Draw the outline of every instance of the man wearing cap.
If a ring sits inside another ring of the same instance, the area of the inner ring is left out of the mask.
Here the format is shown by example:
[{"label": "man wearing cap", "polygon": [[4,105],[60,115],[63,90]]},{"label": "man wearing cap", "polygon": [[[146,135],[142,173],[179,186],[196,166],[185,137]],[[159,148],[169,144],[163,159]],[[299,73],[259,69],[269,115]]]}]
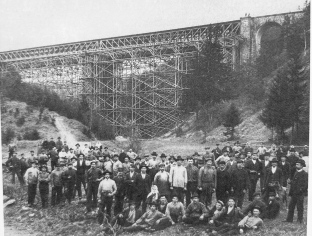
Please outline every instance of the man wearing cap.
[{"label": "man wearing cap", "polygon": [[148,161],[148,166],[149,170],[148,173],[150,176],[153,181],[156,174],[158,171],[158,165],[157,167],[158,161],[155,159],[157,158],[157,154],[156,152],[152,152],[151,156],[153,157]]},{"label": "man wearing cap", "polygon": [[62,176],[62,180],[65,186],[64,192],[67,200],[70,205],[71,203],[75,187],[76,179],[76,171],[77,170],[73,169],[73,163],[69,162],[71,163],[68,163],[68,168],[67,170],[63,172]]},{"label": "man wearing cap", "polygon": [[117,224],[123,227],[128,227],[134,224],[142,215],[142,214],[141,210],[135,208],[135,203],[134,201],[130,201],[129,203],[129,207],[125,209],[122,213],[117,214],[113,220],[112,221],[111,225],[115,225],[115,224],[117,220]]},{"label": "man wearing cap", "polygon": [[237,200],[237,206],[241,208],[242,208],[244,197],[244,196],[246,192],[248,188],[249,190],[249,176],[247,171],[243,168],[243,164],[242,160],[238,160],[237,163],[237,169],[233,171],[232,175],[231,176],[231,187],[235,197]]},{"label": "man wearing cap", "polygon": [[[251,230],[256,230],[258,231],[262,226],[263,228],[263,221],[260,217],[261,212],[261,208],[258,206],[254,206],[252,210],[252,215],[250,216],[246,216],[238,223],[239,231],[240,234],[245,233]],[[236,231],[236,229],[228,232],[228,235],[235,235]]]},{"label": "man wearing cap", "polygon": [[[283,174],[281,169],[278,166],[277,168],[278,161],[276,157],[274,157],[271,161],[271,167],[266,169],[265,177],[264,181],[264,185],[262,190],[264,194],[263,198],[266,203],[267,201],[269,196],[269,192],[275,192],[277,197],[278,195],[279,197],[279,191],[282,187]],[[285,189],[284,189],[285,191],[287,190]]]},{"label": "man wearing cap", "polygon": [[104,171],[103,176],[104,174],[104,178],[100,183],[98,189],[97,194],[100,200],[98,216],[99,223],[102,223],[104,216],[103,217],[104,211],[105,207],[106,208],[106,212],[110,218],[111,216],[111,209],[113,202],[113,196],[116,194],[117,190],[116,182],[114,180],[110,179],[111,173],[107,171]]},{"label": "man wearing cap", "polygon": [[216,196],[217,200],[221,200],[222,202],[226,202],[231,189],[231,183],[230,185],[231,179],[231,177],[229,173],[226,169],[226,165],[225,161],[220,161],[219,164],[217,171],[216,180],[217,178],[216,191]]},{"label": "man wearing cap", "polygon": [[54,140],[52,136],[49,142],[48,149],[51,150],[52,150],[52,148],[56,147],[56,142],[55,144]]},{"label": "man wearing cap", "polygon": [[54,205],[61,203],[63,193],[62,190],[63,184],[62,179],[62,175],[63,171],[61,170],[60,165],[58,162],[55,166],[55,168],[51,173],[50,177],[52,189],[51,204],[52,206],[56,206]]},{"label": "man wearing cap", "polygon": [[114,213],[117,214],[121,212],[122,212],[124,199],[126,192],[126,177],[124,173],[123,172],[123,167],[119,166],[118,169],[116,176],[112,179],[115,181],[117,188],[117,190],[115,194],[115,202]]},{"label": "man wearing cap", "polygon": [[118,169],[123,168],[123,164],[119,161],[119,157],[118,154],[114,154],[112,163],[113,175],[114,176],[116,176],[118,172]]},{"label": "man wearing cap", "polygon": [[190,204],[191,200],[191,196],[196,192],[197,192],[198,182],[199,169],[195,166],[194,165],[194,161],[193,157],[189,156],[190,157],[187,157],[188,164],[186,167],[187,175],[188,179],[187,180],[186,199],[186,204],[187,206]]},{"label": "man wearing cap", "polygon": [[177,159],[177,166],[174,167],[170,169],[169,182],[170,182],[171,190],[173,190],[173,193],[177,195],[178,195],[180,201],[183,202],[184,200],[183,191],[186,190],[187,180],[187,172],[185,167],[183,166],[182,165],[183,160],[181,156],[178,156]]},{"label": "man wearing cap", "polygon": [[213,153],[216,159],[217,158],[222,154],[222,151],[219,147],[220,144],[218,142],[216,145],[216,148],[212,150]]},{"label": "man wearing cap", "polygon": [[297,206],[298,213],[297,216],[297,220],[299,223],[303,223],[303,209],[304,198],[307,194],[308,184],[308,174],[302,169],[305,165],[304,161],[300,159],[296,161],[296,171],[293,177],[290,182],[290,186],[289,195],[291,198],[288,209],[288,215],[286,221],[287,222],[293,222],[294,211],[296,206]]},{"label": "man wearing cap", "polygon": [[86,173],[88,183],[87,188],[87,213],[90,212],[91,212],[91,207],[96,208],[97,204],[97,197],[99,184],[102,179],[102,172],[100,169],[96,168],[96,161],[91,161],[91,168],[87,171],[87,175]]},{"label": "man wearing cap", "polygon": [[204,164],[205,165],[208,159],[211,158],[214,165],[215,161],[215,156],[212,152],[210,148],[211,147],[207,147],[205,148],[206,152],[203,156]]},{"label": "man wearing cap", "polygon": [[135,199],[137,191],[135,183],[136,176],[139,174],[135,171],[135,166],[132,162],[130,165],[129,171],[126,175],[125,185],[126,195],[127,199],[130,201],[135,201]]},{"label": "man wearing cap", "polygon": [[261,172],[262,165],[261,165],[260,161],[259,161],[256,153],[254,153],[251,160],[247,160],[245,164],[245,167],[248,172],[249,175],[250,187],[248,192],[249,196],[249,201],[252,201],[252,197],[256,190],[256,188],[259,176],[260,176]]},{"label": "man wearing cap", "polygon": [[11,183],[14,184],[15,184],[15,176],[16,174],[21,185],[24,185],[23,175],[22,177],[21,172],[21,162],[19,158],[17,156],[17,152],[13,152],[13,154],[11,158],[6,161],[6,165],[9,169],[11,171],[12,175]]},{"label": "man wearing cap", "polygon": [[76,190],[78,193],[79,200],[83,199],[82,198],[81,184],[82,185],[83,185],[85,191],[85,195],[87,193],[86,189],[86,185],[85,174],[87,170],[87,167],[85,161],[84,156],[83,154],[79,154],[77,162],[72,165],[75,167],[76,167],[76,187],[74,192],[74,196],[72,197],[75,197]]},{"label": "man wearing cap", "polygon": [[276,193],[274,192],[270,192],[269,195],[266,211],[264,217],[264,218],[271,219],[275,219],[278,215],[280,211],[280,203],[275,199]]},{"label": "man wearing cap", "polygon": [[160,220],[160,219],[165,217],[165,215],[157,210],[157,205],[159,205],[155,202],[152,202],[148,205],[150,205],[150,209],[141,216],[133,225],[129,227],[125,227],[124,230],[128,232],[131,232],[140,230],[155,231],[156,226],[159,224]]},{"label": "man wearing cap", "polygon": [[135,183],[134,181],[137,190],[136,203],[136,208],[139,208],[142,202],[142,212],[145,212],[146,210],[147,205],[146,204],[147,197],[151,189],[152,180],[151,180],[150,176],[146,173],[147,171],[147,167],[146,165],[142,165],[140,166],[140,170],[141,172],[136,176]]},{"label": "man wearing cap", "polygon": [[211,205],[212,195],[215,190],[217,186],[217,174],[216,170],[214,166],[212,166],[212,159],[208,159],[206,165],[200,168],[199,173],[198,184],[198,188],[201,192],[202,191],[200,196],[201,200],[201,202],[205,204],[206,206]]},{"label": "man wearing cap", "polygon": [[[38,171],[36,162],[33,161],[32,163],[32,167],[28,168],[24,176],[25,182],[27,186],[28,184],[28,204],[31,208],[34,204],[34,200],[35,200],[37,185],[38,181],[39,169]],[[12,159],[14,157],[13,155]]]},{"label": "man wearing cap", "polygon": [[252,214],[252,209],[256,206],[260,207],[261,211],[260,218],[264,218],[264,216],[266,213],[266,207],[267,207],[265,202],[261,199],[261,193],[259,192],[255,192],[253,195],[253,201],[247,205],[247,206],[243,211],[244,215]]},{"label": "man wearing cap", "polygon": [[132,149],[128,149],[130,150],[126,153],[127,155],[130,159],[130,161],[134,161],[135,159],[138,155],[134,152],[133,151]]},{"label": "man wearing cap", "polygon": [[58,137],[58,139],[55,144],[55,146],[58,152],[60,152],[62,148],[63,144],[62,140],[61,142],[61,137]]},{"label": "man wearing cap", "polygon": [[208,218],[208,211],[206,207],[203,203],[199,202],[199,197],[197,193],[194,193],[192,197],[192,201],[187,207],[185,213],[182,218],[183,222],[187,224],[193,224],[206,223]]},{"label": "man wearing cap", "polygon": [[47,167],[44,165],[43,165],[40,172],[39,172],[38,176],[39,186],[39,190],[41,198],[42,208],[44,208],[48,207],[48,201],[49,189],[50,175],[47,171]]},{"label": "man wearing cap", "polygon": [[168,200],[170,196],[170,188],[169,177],[169,173],[165,171],[165,164],[161,163],[159,165],[159,172],[155,175],[154,179],[154,183],[158,188],[159,193],[160,195],[164,195]]}]

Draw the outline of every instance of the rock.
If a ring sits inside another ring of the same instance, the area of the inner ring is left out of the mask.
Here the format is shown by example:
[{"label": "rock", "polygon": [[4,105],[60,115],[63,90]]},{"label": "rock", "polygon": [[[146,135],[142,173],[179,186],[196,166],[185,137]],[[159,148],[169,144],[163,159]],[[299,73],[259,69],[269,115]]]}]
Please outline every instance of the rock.
[{"label": "rock", "polygon": [[8,196],[4,195],[3,196],[3,203],[4,203],[10,199]]},{"label": "rock", "polygon": [[30,213],[29,216],[30,217],[34,217],[36,215],[34,213]]},{"label": "rock", "polygon": [[11,199],[9,200],[5,203],[3,204],[3,208],[5,208],[5,207],[13,204],[17,201],[15,199]]},{"label": "rock", "polygon": [[128,139],[122,136],[116,136],[115,139],[117,142],[127,142],[128,140]]},{"label": "rock", "polygon": [[30,210],[31,208],[24,206],[23,206],[20,211],[21,211],[21,212]]}]

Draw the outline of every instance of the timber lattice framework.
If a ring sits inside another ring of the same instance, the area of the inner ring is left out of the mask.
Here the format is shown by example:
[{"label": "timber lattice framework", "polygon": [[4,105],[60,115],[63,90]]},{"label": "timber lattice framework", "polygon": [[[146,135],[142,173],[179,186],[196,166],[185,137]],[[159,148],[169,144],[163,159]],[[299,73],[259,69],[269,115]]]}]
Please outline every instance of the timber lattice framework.
[{"label": "timber lattice framework", "polygon": [[240,20],[228,22],[151,33],[94,40],[19,50],[4,52],[0,52],[0,67],[1,73],[5,73],[10,67],[14,67],[22,76],[23,81],[38,84],[53,89],[62,96],[77,98],[84,96],[88,99],[90,108],[114,127],[115,135],[137,135],[144,138],[155,137],[173,128],[180,120],[180,109],[183,87],[183,78],[191,70],[190,61],[198,52],[203,42],[209,37],[214,37],[221,43],[225,57],[224,62],[234,65],[238,60],[239,55],[238,50],[239,44]]}]

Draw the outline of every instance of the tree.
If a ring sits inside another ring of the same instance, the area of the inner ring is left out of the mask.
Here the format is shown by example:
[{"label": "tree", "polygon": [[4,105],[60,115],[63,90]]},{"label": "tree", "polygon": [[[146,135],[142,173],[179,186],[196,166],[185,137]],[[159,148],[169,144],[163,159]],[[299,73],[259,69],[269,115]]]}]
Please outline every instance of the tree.
[{"label": "tree", "polygon": [[230,134],[232,138],[235,130],[235,127],[241,123],[240,113],[238,109],[237,108],[234,103],[231,103],[230,107],[229,108],[225,113],[223,116],[224,116],[223,121],[224,119],[223,126],[227,128],[228,128],[228,130],[227,134]]}]

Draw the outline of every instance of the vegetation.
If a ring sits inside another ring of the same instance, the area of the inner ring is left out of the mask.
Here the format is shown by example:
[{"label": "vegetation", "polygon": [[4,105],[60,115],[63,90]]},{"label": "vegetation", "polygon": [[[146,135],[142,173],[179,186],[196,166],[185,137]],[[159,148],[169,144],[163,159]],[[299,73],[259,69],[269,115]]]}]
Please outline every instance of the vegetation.
[{"label": "vegetation", "polygon": [[10,127],[9,127],[5,130],[2,129],[1,132],[1,138],[2,144],[8,144],[14,139],[15,135],[15,134],[14,130]]},{"label": "vegetation", "polygon": [[32,130],[28,130],[24,133],[23,138],[25,140],[38,140],[40,139],[40,135],[38,131],[39,130],[34,129]]},{"label": "vegetation", "polygon": [[227,111],[223,114],[223,118],[224,124],[223,122],[224,127],[226,127],[228,131],[226,134],[226,135],[230,135],[231,139],[232,138],[235,130],[235,126],[239,125],[241,122],[240,114],[238,109],[237,108],[234,103],[232,103]]}]

